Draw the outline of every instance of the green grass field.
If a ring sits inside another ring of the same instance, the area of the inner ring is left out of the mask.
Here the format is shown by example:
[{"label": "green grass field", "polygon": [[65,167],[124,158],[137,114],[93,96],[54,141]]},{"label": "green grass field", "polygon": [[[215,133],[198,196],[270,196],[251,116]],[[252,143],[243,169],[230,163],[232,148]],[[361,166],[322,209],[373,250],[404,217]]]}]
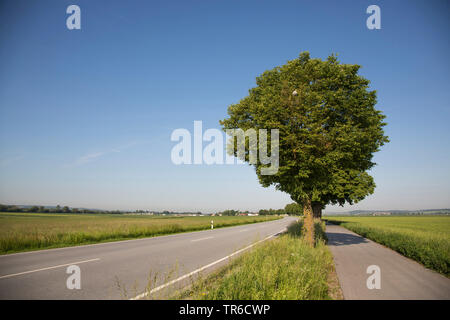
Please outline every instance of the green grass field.
[{"label": "green grass field", "polygon": [[214,228],[218,228],[243,224],[267,221],[279,218],[278,216],[256,216],[250,217],[246,216],[186,217],[151,216],[127,215],[85,214],[54,214],[32,213],[0,213],[0,254],[32,250],[87,244],[93,243],[155,236],[176,233],[209,229],[211,220],[214,220]]},{"label": "green grass field", "polygon": [[376,217],[329,217],[323,217],[331,222],[336,222],[349,229],[359,234],[376,242],[391,248],[405,256],[413,259],[432,269],[450,277],[450,216],[398,216]]},{"label": "green grass field", "polygon": [[194,281],[188,290],[183,290],[172,297],[174,299],[237,300],[297,300],[310,299],[314,300],[329,299],[340,297],[335,292],[337,288],[330,287],[330,278],[335,269],[332,256],[323,238],[322,225],[316,223],[316,247],[313,248],[307,245],[301,237],[301,223],[295,223],[289,227],[288,232],[273,240],[260,244],[250,251],[243,254],[218,271],[206,277]]}]

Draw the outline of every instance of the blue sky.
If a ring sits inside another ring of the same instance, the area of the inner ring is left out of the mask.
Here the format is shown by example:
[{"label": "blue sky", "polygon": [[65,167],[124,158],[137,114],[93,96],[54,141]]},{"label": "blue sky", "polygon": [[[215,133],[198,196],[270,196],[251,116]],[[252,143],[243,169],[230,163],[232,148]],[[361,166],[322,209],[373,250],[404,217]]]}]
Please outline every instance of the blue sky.
[{"label": "blue sky", "polygon": [[[200,210],[206,212],[231,208],[242,209],[279,208],[290,202],[289,196],[273,189],[259,187],[253,168],[246,166],[173,165],[169,156],[174,143],[170,139],[171,132],[178,127],[193,130],[193,120],[202,120],[204,129],[219,128],[218,121],[226,116],[227,107],[245,96],[260,73],[297,57],[301,51],[309,51],[313,57],[325,58],[332,53],[338,53],[340,61],[362,65],[361,74],[371,80],[371,88],[378,91],[378,108],[387,115],[386,133],[392,141],[374,156],[378,164],[372,171],[377,187],[375,193],[355,206],[327,207],[327,211],[358,209],[414,209],[450,207],[449,90],[449,1],[162,1],[2,0],[0,9],[0,203],[57,205],[111,209]],[[81,30],[68,30],[66,8],[73,3],[81,7]],[[371,3],[381,7],[381,30],[368,30],[366,9]]]}]

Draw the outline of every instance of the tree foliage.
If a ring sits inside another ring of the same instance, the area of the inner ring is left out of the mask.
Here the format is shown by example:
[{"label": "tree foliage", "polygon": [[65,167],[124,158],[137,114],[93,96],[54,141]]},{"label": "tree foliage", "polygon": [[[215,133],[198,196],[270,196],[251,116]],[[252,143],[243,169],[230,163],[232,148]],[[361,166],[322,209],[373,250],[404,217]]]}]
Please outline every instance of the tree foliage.
[{"label": "tree foliage", "polygon": [[302,52],[299,57],[271,70],[266,71],[256,78],[256,87],[249,90],[249,94],[238,103],[228,106],[228,117],[220,122],[224,130],[229,129],[279,129],[279,171],[272,175],[262,175],[261,170],[265,165],[258,161],[254,166],[260,183],[265,187],[274,186],[279,190],[288,193],[295,202],[303,205],[305,211],[311,211],[314,204],[319,212],[327,204],[353,204],[363,199],[374,191],[375,185],[373,178],[366,172],[376,164],[372,161],[373,155],[389,139],[384,134],[384,115],[374,108],[377,102],[375,91],[369,89],[369,81],[358,74],[360,66],[351,64],[341,64],[333,54],[325,60],[311,58],[308,52]]},{"label": "tree foliage", "polygon": [[227,209],[229,210],[225,210],[219,213],[222,214],[224,216],[235,216],[239,214],[239,211],[231,209]]},{"label": "tree foliage", "polygon": [[289,215],[302,215],[303,211],[303,209],[302,205],[299,204],[294,202],[294,203],[287,204],[284,209],[285,213]]},{"label": "tree foliage", "polygon": [[275,209],[269,208],[271,209],[263,209],[259,210],[258,214],[261,215],[284,215],[286,213],[284,209]]}]

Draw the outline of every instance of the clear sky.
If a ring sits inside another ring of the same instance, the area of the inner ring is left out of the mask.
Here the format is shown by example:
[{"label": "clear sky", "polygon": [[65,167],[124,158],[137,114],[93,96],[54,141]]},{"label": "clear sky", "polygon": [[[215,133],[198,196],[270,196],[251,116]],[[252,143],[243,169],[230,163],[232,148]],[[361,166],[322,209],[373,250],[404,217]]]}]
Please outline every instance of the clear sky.
[{"label": "clear sky", "polygon": [[[246,1],[184,1],[26,0],[1,0],[0,9],[0,203],[51,205],[111,209],[200,210],[204,212],[231,209],[281,208],[290,201],[289,195],[259,186],[254,170],[248,166],[188,165],[176,166],[171,162],[170,153],[175,143],[169,138],[175,128],[193,129],[193,120],[203,120],[203,128],[219,128],[218,120],[225,118],[228,105],[238,102],[255,84],[255,77],[264,71],[297,57],[301,51],[310,51],[312,57],[326,58],[330,53],[338,53],[341,62],[362,65],[361,74],[371,81],[371,88],[378,91],[378,108],[387,115],[386,133],[392,141],[374,156],[378,165],[371,171],[377,185],[375,193],[353,207],[327,207],[327,211],[358,209],[417,209],[450,207],[450,108],[449,61],[450,1]],[[381,9],[381,30],[369,30],[366,26],[366,7],[376,3]],[[81,30],[68,30],[66,8],[75,3],[81,8]]]}]

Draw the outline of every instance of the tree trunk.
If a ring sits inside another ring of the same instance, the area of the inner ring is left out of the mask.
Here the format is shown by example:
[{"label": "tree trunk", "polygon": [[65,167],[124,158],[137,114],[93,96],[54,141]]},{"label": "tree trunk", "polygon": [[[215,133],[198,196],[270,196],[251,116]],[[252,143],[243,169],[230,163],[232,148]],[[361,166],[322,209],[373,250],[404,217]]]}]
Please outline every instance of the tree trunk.
[{"label": "tree trunk", "polygon": [[313,213],[311,204],[311,200],[308,199],[308,200],[304,202],[303,207],[303,213],[304,217],[303,230],[304,237],[307,242],[310,246],[314,246],[314,228]]},{"label": "tree trunk", "polygon": [[322,207],[323,207],[321,203],[317,202],[313,202],[312,205],[313,217],[319,219],[321,219],[322,215]]}]

